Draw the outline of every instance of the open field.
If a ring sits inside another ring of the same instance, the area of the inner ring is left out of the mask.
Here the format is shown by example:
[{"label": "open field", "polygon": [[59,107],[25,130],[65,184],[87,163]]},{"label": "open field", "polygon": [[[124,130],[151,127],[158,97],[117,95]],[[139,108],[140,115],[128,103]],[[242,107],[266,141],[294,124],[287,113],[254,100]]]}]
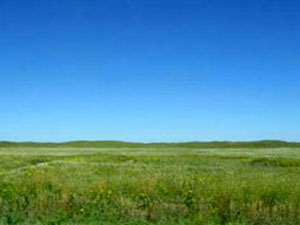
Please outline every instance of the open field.
[{"label": "open field", "polygon": [[155,144],[146,145],[116,142],[94,143],[79,142],[66,144],[0,143],[0,224],[34,224],[67,224],[99,224],[108,225],[117,224],[138,225],[159,224],[164,225],[187,224],[233,224],[238,225],[267,224],[300,224],[300,146],[296,143],[267,142],[242,144],[226,143]]}]

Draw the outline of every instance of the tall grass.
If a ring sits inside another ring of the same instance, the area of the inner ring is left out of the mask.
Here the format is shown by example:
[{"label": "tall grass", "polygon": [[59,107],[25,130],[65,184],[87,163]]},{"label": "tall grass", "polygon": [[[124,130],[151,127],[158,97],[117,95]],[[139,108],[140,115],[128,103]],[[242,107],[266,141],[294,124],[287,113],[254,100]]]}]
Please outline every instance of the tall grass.
[{"label": "tall grass", "polygon": [[294,148],[266,148],[262,149],[252,148],[243,149],[239,148],[190,148],[163,146],[153,148],[145,147],[132,148],[128,147],[93,148],[89,147],[10,147],[0,147],[0,224],[142,224],[243,224],[247,225],[262,224],[268,225],[283,224],[300,224],[300,149]]}]

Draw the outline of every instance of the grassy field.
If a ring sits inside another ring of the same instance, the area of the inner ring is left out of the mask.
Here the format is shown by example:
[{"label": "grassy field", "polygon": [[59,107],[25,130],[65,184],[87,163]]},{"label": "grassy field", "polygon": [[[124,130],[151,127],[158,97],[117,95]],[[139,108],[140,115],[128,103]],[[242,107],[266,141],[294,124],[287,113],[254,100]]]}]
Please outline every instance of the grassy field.
[{"label": "grassy field", "polygon": [[65,224],[97,224],[110,225],[115,224],[138,225],[159,224],[163,225],[218,224],[244,225],[300,224],[300,145],[296,143],[272,142],[238,143],[216,143],[146,144],[115,142],[80,142],[53,144],[49,143],[14,143],[2,142],[0,146],[0,224],[44,225]]}]

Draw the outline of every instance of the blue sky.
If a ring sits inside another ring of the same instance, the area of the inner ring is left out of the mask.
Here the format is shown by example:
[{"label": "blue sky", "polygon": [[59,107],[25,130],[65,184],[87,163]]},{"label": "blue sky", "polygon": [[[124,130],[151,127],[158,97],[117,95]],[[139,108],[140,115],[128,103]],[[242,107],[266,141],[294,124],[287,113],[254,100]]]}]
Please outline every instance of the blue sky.
[{"label": "blue sky", "polygon": [[115,0],[64,0],[0,0],[0,140],[31,141],[61,141],[81,139],[96,140],[120,140],[149,142],[156,141],[187,141],[280,139],[300,142],[300,1],[296,0]]}]

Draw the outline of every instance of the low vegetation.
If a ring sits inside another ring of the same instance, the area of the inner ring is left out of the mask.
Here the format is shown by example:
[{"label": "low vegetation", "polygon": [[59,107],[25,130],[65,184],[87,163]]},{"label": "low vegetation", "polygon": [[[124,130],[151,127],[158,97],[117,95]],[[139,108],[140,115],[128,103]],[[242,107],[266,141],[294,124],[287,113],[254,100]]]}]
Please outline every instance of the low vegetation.
[{"label": "low vegetation", "polygon": [[74,142],[53,144],[49,143],[0,143],[0,224],[41,225],[70,224],[96,224],[111,225],[115,224],[138,225],[150,225],[154,224],[167,225],[214,224],[241,225],[277,225],[300,224],[300,147],[298,143],[292,143],[263,141],[265,142],[243,143],[219,142],[203,143],[145,144],[117,142]]}]

